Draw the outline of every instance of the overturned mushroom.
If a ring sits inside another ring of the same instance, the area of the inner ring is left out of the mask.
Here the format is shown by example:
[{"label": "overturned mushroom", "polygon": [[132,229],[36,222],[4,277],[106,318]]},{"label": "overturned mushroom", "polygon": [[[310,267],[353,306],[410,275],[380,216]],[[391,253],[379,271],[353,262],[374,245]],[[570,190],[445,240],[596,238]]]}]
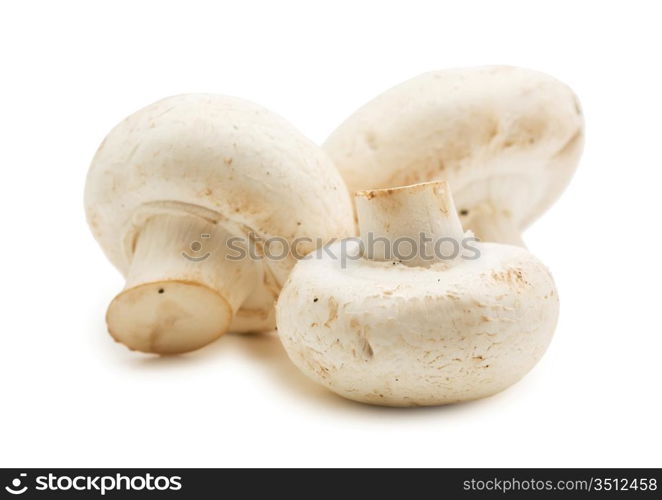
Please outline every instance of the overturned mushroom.
[{"label": "overturned mushroom", "polygon": [[297,238],[303,238],[296,251],[302,254],[316,246],[315,238],[323,240],[353,233],[352,205],[340,175],[323,151],[298,133],[290,124],[259,106],[234,98],[210,95],[182,95],[161,100],[131,115],[110,132],[95,155],[87,179],[85,202],[89,226],[110,260],[126,277],[126,287],[110,304],[106,319],[112,336],[132,349],[158,353],[177,353],[199,348],[227,331],[256,331],[272,329],[275,324],[273,308],[277,294],[295,260],[292,253],[268,261],[247,256],[249,243],[264,254],[265,241],[277,236],[284,247]]},{"label": "overturned mushroom", "polygon": [[425,73],[385,92],[350,116],[327,140],[324,147],[336,164],[352,192],[357,190],[400,186],[434,180],[448,180],[453,187],[455,200],[464,225],[483,240],[522,245],[520,233],[555,201],[571,178],[581,154],[584,135],[583,117],[576,97],[567,86],[542,73],[514,67],[481,67]]},{"label": "overturned mushroom", "polygon": [[[366,403],[394,406],[439,405],[489,396],[512,385],[527,373],[542,356],[553,334],[558,314],[558,298],[552,278],[544,266],[525,249],[510,245],[477,242],[463,231],[446,183],[439,181],[412,186],[358,193],[356,198],[362,246],[357,240],[334,243],[322,258],[307,258],[296,265],[282,291],[277,306],[278,331],[290,358],[309,377],[344,397]],[[422,233],[426,242],[414,256],[406,259],[394,254],[399,241],[409,241]],[[456,242],[440,251],[439,242]],[[388,244],[368,246],[370,239]],[[340,258],[344,247],[346,254],[355,258]]]}]

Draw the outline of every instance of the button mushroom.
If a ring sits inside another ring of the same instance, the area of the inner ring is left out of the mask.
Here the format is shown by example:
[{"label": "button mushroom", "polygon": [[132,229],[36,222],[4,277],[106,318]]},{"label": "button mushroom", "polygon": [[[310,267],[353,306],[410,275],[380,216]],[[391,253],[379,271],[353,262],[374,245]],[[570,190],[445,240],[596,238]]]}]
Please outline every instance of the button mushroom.
[{"label": "button mushroom", "polygon": [[364,189],[393,187],[434,180],[448,180],[453,187],[455,200],[464,224],[483,240],[522,245],[520,233],[555,201],[570,179],[580,158],[584,135],[583,118],[577,98],[567,86],[542,73],[514,67],[480,67],[426,73],[389,90],[364,106],[347,119],[327,140],[324,147],[336,164],[352,192]]},{"label": "button mushroom", "polygon": [[[308,258],[296,264],[276,304],[279,335],[292,361],[308,376],[341,396],[365,403],[394,406],[438,405],[485,397],[507,388],[527,373],[542,356],[553,334],[558,314],[558,302],[554,282],[545,267],[524,248],[503,244],[478,242],[464,234],[445,180],[405,187],[359,192],[356,197],[361,241],[366,242],[371,231],[390,245],[376,245],[373,252],[357,241],[347,240],[333,244],[322,258]],[[398,259],[383,250],[422,232],[430,249],[442,241],[455,241],[454,247],[467,249],[460,252],[420,250],[418,258]],[[344,248],[349,258],[337,258]]]},{"label": "button mushroom", "polygon": [[354,234],[351,201],[339,174],[325,153],[281,118],[256,105],[234,98],[210,95],[182,95],[164,99],[133,114],[114,128],[101,144],[91,164],[86,184],[85,203],[89,226],[109,259],[126,277],[126,287],[111,303],[106,316],[110,335],[133,350],[158,353],[180,353],[201,347],[228,331],[263,331],[275,327],[274,305],[278,292],[295,260],[292,251],[282,258],[248,258],[248,251],[264,254],[266,242],[274,236],[284,248],[300,237],[297,253],[309,252],[319,240]]}]

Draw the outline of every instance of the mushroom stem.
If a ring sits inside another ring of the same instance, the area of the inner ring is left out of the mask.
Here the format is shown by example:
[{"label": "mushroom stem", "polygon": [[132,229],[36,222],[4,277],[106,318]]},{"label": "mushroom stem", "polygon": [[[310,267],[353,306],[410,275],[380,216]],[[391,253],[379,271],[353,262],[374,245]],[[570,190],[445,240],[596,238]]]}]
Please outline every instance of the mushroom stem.
[{"label": "mushroom stem", "polygon": [[463,248],[462,243],[464,232],[453,201],[447,181],[435,181],[402,187],[359,191],[355,195],[359,224],[360,237],[363,243],[364,257],[374,260],[390,260],[399,261],[409,266],[421,266],[428,267],[434,263],[442,261],[451,261],[461,256]]},{"label": "mushroom stem", "polygon": [[230,234],[223,227],[193,215],[156,215],[145,222],[137,237],[125,288],[110,304],[107,314],[107,323],[112,336],[132,349],[163,354],[190,351],[203,346],[225,333],[236,311],[256,286],[261,277],[259,265],[250,259],[232,260],[228,245]]},{"label": "mushroom stem", "polygon": [[495,241],[525,248],[526,246],[522,240],[520,231],[516,226],[509,213],[501,211],[482,214],[478,214],[471,218],[471,227],[474,231],[477,238],[483,241]]}]

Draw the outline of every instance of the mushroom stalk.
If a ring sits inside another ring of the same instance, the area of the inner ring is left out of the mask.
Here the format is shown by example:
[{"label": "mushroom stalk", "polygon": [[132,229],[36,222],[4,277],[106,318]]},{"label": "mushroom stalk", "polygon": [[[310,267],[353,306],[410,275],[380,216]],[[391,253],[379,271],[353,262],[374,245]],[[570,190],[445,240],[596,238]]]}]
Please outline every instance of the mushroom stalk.
[{"label": "mushroom stalk", "polygon": [[479,214],[471,218],[470,225],[473,229],[477,237],[482,241],[495,241],[516,246],[526,247],[521,237],[520,230],[516,227],[516,223],[508,213],[499,211],[500,212],[492,212],[488,214]]},{"label": "mushroom stalk", "polygon": [[361,238],[365,257],[372,260],[397,260],[408,266],[419,266],[428,267],[437,262],[454,260],[462,254],[462,243],[464,232],[446,181],[435,181],[411,186],[361,191],[357,192],[355,197]]},{"label": "mushroom stalk", "polygon": [[236,311],[256,287],[260,274],[258,264],[244,257],[240,260],[232,259],[238,252],[229,251],[228,240],[231,236],[223,227],[193,215],[157,215],[147,220],[136,237],[133,256],[127,276],[125,289],[114,299],[108,309],[107,320],[110,332],[117,339],[137,350],[164,353],[191,350],[220,336],[227,330]]}]

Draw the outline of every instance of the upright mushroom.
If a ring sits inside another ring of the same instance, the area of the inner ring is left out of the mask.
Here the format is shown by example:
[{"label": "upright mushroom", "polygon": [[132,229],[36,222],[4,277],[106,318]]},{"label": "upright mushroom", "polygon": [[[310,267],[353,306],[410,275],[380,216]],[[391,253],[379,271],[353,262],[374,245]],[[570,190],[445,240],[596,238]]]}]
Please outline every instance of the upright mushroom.
[{"label": "upright mushroom", "polygon": [[277,294],[295,260],[289,248],[279,249],[282,258],[267,259],[251,258],[247,253],[263,253],[266,242],[274,236],[281,248],[302,237],[296,250],[302,254],[314,248],[316,241],[353,233],[351,202],[340,175],[325,153],[279,117],[254,104],[239,99],[212,95],[182,95],[163,99],[131,115],[114,128],[99,147],[89,171],[84,202],[90,228],[110,260],[126,277],[126,287],[109,305],[107,321],[111,336],[134,350],[158,353],[178,353],[200,348],[226,331],[260,331],[274,328],[273,308]]},{"label": "upright mushroom", "polygon": [[431,72],[414,78],[387,91],[355,112],[327,140],[324,147],[336,164],[352,192],[365,189],[393,187],[434,180],[448,180],[453,187],[455,200],[464,224],[483,240],[522,245],[520,233],[555,201],[570,179],[580,158],[584,135],[583,117],[577,98],[567,86],[547,75],[527,69],[494,66]]},{"label": "upright mushroom", "polygon": [[[542,356],[552,336],[558,316],[558,297],[552,278],[544,266],[524,248],[502,244],[477,242],[464,234],[446,182],[440,181],[406,187],[358,192],[356,199],[362,245],[354,239],[336,243],[320,258],[310,257],[296,264],[277,302],[278,333],[292,361],[307,375],[343,397],[366,403],[394,406],[438,405],[485,397],[507,388],[527,373]],[[404,259],[397,252],[398,242],[425,241],[416,253],[400,249],[412,257]],[[371,238],[380,242],[369,248]],[[425,239],[412,236],[423,234]]]}]

